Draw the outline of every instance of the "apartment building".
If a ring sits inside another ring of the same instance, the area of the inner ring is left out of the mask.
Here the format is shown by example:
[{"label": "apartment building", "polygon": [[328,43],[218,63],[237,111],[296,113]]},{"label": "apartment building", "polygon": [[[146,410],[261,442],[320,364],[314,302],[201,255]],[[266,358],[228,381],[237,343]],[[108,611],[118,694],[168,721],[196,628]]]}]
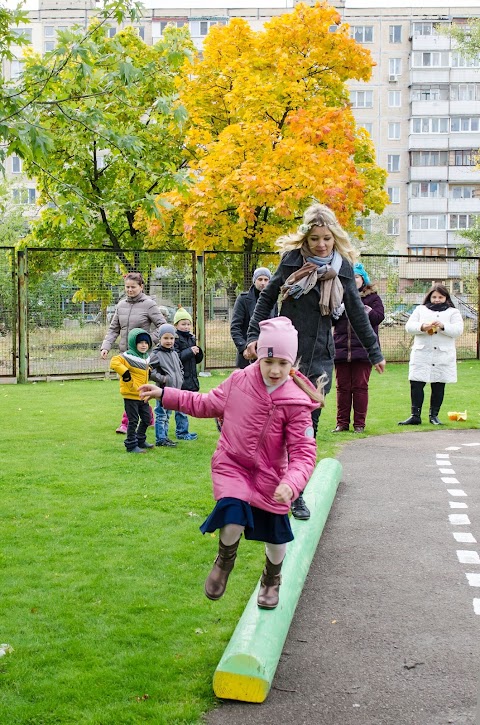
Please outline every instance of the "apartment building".
[{"label": "apartment building", "polygon": [[[377,163],[388,171],[387,189],[391,204],[385,212],[385,232],[392,237],[396,251],[414,256],[455,255],[457,248],[466,244],[460,232],[471,227],[480,211],[480,172],[476,167],[480,138],[480,58],[473,60],[462,57],[449,37],[438,33],[439,26],[460,23],[465,27],[471,17],[480,17],[479,0],[463,0],[462,6],[434,6],[435,0],[425,0],[418,9],[404,0],[397,0],[392,8],[386,0],[338,0],[332,3],[350,26],[352,37],[369,49],[376,64],[370,82],[350,83],[351,103],[358,123],[369,131],[377,150]],[[196,47],[200,50],[210,27],[217,23],[227,24],[233,17],[243,17],[257,30],[272,16],[291,11],[296,0],[286,0],[281,7],[237,7],[210,7],[191,7],[197,0],[178,0],[171,4],[166,0],[147,0],[142,22],[136,24],[139,35],[148,43],[156,43],[169,23],[188,26]],[[92,0],[74,3],[68,0],[40,0],[37,9],[30,11],[30,25],[17,31],[26,33],[35,49],[43,53],[53,48],[58,29],[74,24],[86,24],[95,11],[96,3]],[[22,71],[21,47],[17,58],[2,69],[6,77],[14,77]],[[21,175],[21,159],[11,156],[7,171],[10,176]],[[34,197],[34,185],[30,184],[21,197],[31,202]],[[368,233],[372,219],[358,219]],[[109,31],[113,35],[120,29],[113,24]]]}]

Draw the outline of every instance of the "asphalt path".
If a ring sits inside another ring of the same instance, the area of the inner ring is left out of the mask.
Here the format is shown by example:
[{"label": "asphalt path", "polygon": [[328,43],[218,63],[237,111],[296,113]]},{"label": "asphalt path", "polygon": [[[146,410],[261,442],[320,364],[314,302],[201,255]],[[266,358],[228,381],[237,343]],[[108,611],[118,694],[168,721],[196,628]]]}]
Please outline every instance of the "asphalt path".
[{"label": "asphalt path", "polygon": [[480,682],[480,430],[459,431],[446,429],[359,439],[346,444],[338,458],[343,466],[342,480],[313,561],[284,648],[268,699],[260,705],[224,700],[205,720],[210,725],[273,725],[285,725],[476,725],[477,698]]}]

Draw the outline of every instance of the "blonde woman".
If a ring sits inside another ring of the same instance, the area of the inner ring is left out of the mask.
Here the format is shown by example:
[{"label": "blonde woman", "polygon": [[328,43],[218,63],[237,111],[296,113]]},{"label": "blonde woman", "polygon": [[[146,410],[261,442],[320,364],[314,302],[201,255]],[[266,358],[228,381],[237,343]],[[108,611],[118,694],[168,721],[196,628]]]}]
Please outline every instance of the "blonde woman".
[{"label": "blonde woman", "polygon": [[[332,331],[332,316],[339,316],[345,310],[356,334],[367,352],[371,363],[380,374],[384,371],[385,361],[356,286],[353,268],[357,255],[347,234],[340,225],[331,209],[321,204],[316,203],[307,208],[303,216],[303,221],[296,232],[279,238],[277,244],[282,255],[280,264],[266,288],[261,293],[250,322],[247,337],[247,356],[255,357],[260,322],[268,318],[280,295],[281,303],[281,314],[289,318],[298,332],[299,370],[315,385],[317,379],[325,372],[329,378],[325,391],[330,390],[335,352]],[[307,520],[310,515],[301,495],[292,505],[292,513],[296,518]],[[316,410],[312,413],[313,428],[316,436],[320,411]]]}]

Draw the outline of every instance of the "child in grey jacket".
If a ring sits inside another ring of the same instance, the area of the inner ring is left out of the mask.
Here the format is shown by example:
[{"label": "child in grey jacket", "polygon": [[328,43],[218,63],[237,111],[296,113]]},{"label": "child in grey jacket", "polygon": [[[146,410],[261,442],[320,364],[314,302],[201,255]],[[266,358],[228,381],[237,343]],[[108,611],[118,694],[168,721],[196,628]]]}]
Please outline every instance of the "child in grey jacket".
[{"label": "child in grey jacket", "polygon": [[[183,367],[178,354],[174,348],[176,335],[175,327],[169,323],[159,326],[159,343],[151,354],[149,364],[151,368],[150,379],[161,387],[171,387],[181,389],[183,382]],[[165,410],[158,399],[155,408],[155,430],[156,446],[176,447],[177,443],[171,440],[168,436],[169,421],[172,410]]]}]

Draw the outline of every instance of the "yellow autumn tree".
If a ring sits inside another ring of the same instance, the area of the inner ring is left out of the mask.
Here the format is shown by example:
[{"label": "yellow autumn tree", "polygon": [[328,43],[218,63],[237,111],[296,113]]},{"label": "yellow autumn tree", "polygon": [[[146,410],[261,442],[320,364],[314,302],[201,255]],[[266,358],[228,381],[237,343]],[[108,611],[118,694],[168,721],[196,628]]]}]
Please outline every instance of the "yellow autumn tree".
[{"label": "yellow autumn tree", "polygon": [[297,220],[313,198],[333,208],[342,224],[354,230],[356,216],[373,211],[380,214],[388,202],[384,189],[386,172],[376,165],[373,144],[364,130],[357,127],[350,106],[346,82],[351,79],[368,81],[373,63],[369,52],[351,38],[337,11],[326,3],[320,1],[313,8],[300,3],[292,13],[282,15],[265,24],[264,30],[254,31],[243,19],[234,19],[228,25],[212,27],[204,43],[203,56],[195,60],[179,91],[181,101],[190,116],[186,145],[189,154],[192,184],[187,194],[172,193],[164,196],[174,205],[163,225],[157,221],[148,222],[153,245],[179,246],[172,241],[183,237],[190,248],[200,251],[209,249],[251,252],[272,248],[274,240]]}]

